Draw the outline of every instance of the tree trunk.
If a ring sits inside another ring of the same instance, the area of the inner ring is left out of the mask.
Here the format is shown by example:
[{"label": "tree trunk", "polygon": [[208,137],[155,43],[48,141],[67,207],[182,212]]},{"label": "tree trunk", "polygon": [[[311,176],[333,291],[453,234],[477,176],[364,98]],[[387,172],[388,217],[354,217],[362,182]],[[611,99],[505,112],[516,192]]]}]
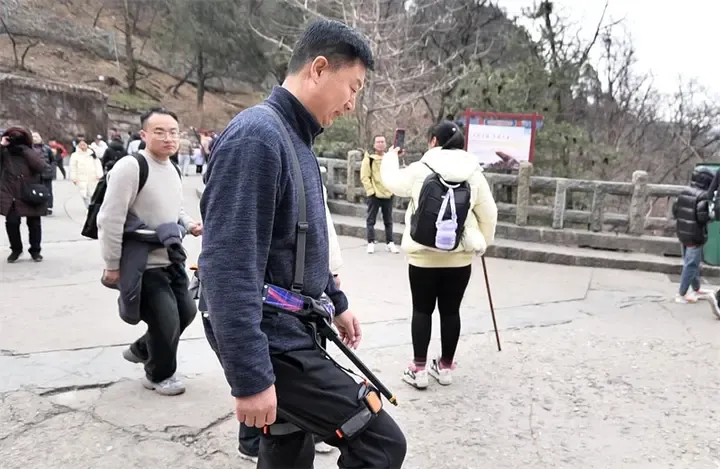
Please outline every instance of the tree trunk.
[{"label": "tree trunk", "polygon": [[128,5],[127,0],[124,1],[124,28],[125,38],[126,60],[126,69],[127,89],[130,94],[136,94],[137,90],[137,83],[138,65],[135,59],[134,54],[133,42],[134,26],[135,22],[131,16]]},{"label": "tree trunk", "polygon": [[198,51],[196,56],[197,82],[197,89],[196,98],[197,110],[201,111],[203,110],[205,90],[205,83],[206,77],[204,69],[204,56],[202,51]]}]

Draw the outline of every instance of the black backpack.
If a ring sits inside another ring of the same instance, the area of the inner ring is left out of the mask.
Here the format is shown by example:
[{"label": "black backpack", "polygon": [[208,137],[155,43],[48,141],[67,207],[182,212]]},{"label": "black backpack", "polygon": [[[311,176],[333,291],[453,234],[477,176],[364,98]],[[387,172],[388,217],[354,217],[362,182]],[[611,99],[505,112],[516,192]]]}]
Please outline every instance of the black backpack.
[{"label": "black backpack", "polygon": [[[428,247],[450,251],[456,249],[461,241],[465,223],[471,207],[471,188],[467,181],[457,183],[446,181],[426,163],[423,163],[433,172],[424,181],[419,195],[417,207],[411,217],[411,225],[410,236],[415,242]],[[450,242],[451,246],[444,246],[438,242],[438,221],[448,222],[452,217],[453,205],[457,224],[454,231],[454,242]],[[445,207],[441,216],[440,212],[445,201]]]},{"label": "black backpack", "polygon": [[[81,232],[82,235],[91,239],[98,239],[97,217],[105,197],[107,186],[107,172],[99,180],[88,207],[86,219]],[[139,153],[135,153],[123,157],[134,157],[137,161],[139,165],[139,178],[138,193],[142,190],[147,181],[149,171],[149,167],[146,158]],[[178,176],[182,179],[181,171],[175,164],[171,162],[178,174]]]}]

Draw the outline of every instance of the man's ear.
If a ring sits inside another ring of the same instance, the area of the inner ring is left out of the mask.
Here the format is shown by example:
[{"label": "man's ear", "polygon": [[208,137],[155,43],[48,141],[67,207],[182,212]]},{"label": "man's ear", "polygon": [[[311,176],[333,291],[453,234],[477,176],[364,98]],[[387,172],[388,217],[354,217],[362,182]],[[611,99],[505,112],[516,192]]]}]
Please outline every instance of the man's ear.
[{"label": "man's ear", "polygon": [[329,68],[329,63],[326,57],[322,56],[317,56],[312,62],[310,66],[310,73],[311,77],[315,80],[319,79],[322,74],[326,72]]}]

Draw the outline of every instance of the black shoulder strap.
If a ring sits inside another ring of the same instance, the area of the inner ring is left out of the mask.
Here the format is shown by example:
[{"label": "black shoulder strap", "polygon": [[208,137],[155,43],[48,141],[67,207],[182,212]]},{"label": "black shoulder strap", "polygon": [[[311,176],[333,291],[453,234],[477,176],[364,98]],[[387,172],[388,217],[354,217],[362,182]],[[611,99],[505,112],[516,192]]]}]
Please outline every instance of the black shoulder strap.
[{"label": "black shoulder strap", "polygon": [[297,154],[287,129],[283,121],[274,109],[266,105],[262,104],[259,106],[269,111],[273,117],[283,134],[291,153],[294,179],[297,186],[298,194],[298,224],[296,228],[296,236],[294,278],[292,287],[292,291],[299,293],[301,292],[304,284],[304,273],[307,235],[308,227],[306,207],[306,197],[303,178]]},{"label": "black shoulder strap", "polygon": [[139,167],[139,178],[138,193],[140,192],[146,183],[148,178],[149,170],[148,162],[142,154],[136,152],[131,155],[137,160]]},{"label": "black shoulder strap", "polygon": [[183,178],[181,170],[177,164],[175,164],[171,159],[170,162],[172,164],[176,171],[180,179],[182,180]]},{"label": "black shoulder strap", "polygon": [[[149,167],[146,159],[141,153],[137,152],[132,154],[138,162],[139,166],[139,179],[138,194],[142,189],[147,181],[149,173]],[[180,169],[174,162],[170,161],[177,173],[182,181],[182,174]]]},{"label": "black shoulder strap", "polygon": [[438,174],[430,165],[425,162],[423,162],[424,165],[428,167],[431,171],[432,173],[437,174]]}]

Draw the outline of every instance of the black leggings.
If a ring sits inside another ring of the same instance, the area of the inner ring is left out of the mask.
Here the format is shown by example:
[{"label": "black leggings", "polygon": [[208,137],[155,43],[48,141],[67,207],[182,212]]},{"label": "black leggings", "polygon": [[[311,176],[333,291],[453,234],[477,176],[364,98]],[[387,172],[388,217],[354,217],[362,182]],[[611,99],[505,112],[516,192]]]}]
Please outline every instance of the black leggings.
[{"label": "black leggings", "polygon": [[459,309],[471,275],[471,266],[447,268],[425,268],[409,265],[409,277],[412,295],[413,311],[411,328],[415,361],[420,363],[427,360],[428,349],[431,338],[432,326],[432,316],[437,302],[440,317],[441,339],[441,359],[448,364],[453,362],[459,339],[461,324]]}]

